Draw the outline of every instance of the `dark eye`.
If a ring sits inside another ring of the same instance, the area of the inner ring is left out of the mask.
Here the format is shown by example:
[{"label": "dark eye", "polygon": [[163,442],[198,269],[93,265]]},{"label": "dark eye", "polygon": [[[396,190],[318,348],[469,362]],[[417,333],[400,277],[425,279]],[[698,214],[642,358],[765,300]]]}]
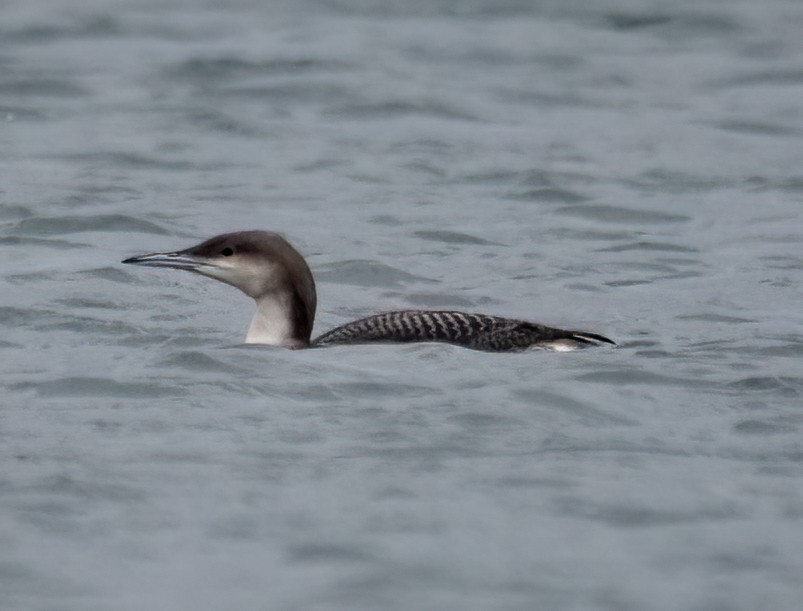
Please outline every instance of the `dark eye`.
[{"label": "dark eye", "polygon": [[228,257],[228,256],[232,256],[234,253],[233,249],[229,247],[225,247],[221,252],[222,255]]}]

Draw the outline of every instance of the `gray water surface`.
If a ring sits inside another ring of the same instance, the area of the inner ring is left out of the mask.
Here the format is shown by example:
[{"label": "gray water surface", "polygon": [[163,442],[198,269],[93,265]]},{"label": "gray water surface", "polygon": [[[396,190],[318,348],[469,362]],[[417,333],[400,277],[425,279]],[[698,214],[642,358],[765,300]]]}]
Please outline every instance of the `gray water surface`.
[{"label": "gray water surface", "polygon": [[[566,2],[487,1],[394,3],[365,0],[283,2],[7,2],[1,10],[0,42],[0,608],[12,610],[342,609],[797,610],[803,597],[803,291],[803,37],[803,5],[796,1]],[[443,345],[367,346],[298,351],[241,345],[254,306],[234,289],[187,273],[122,267],[125,256],[186,247],[219,232],[251,228],[280,231],[306,255],[319,284],[317,334],[360,315],[396,308],[452,308],[527,319],[610,335],[620,346],[572,353],[486,354]]]}]

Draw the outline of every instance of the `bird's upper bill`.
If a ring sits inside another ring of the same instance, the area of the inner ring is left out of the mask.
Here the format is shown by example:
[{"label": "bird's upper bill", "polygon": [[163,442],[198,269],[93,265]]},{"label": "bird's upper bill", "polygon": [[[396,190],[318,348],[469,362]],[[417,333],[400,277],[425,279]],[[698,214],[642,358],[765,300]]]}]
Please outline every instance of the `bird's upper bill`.
[{"label": "bird's upper bill", "polygon": [[158,253],[149,254],[128,258],[122,261],[122,263],[153,267],[159,267],[177,269],[204,273],[202,269],[212,267],[211,262],[207,257],[201,257],[182,251],[180,252]]}]

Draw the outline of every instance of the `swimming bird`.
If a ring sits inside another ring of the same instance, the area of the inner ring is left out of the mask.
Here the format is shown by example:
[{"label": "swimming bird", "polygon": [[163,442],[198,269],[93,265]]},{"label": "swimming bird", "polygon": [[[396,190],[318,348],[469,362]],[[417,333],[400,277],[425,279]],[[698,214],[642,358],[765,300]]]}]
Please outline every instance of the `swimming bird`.
[{"label": "swimming bird", "polygon": [[406,310],[381,313],[345,324],[311,340],[317,301],[315,284],[311,271],[301,254],[278,233],[254,230],[223,234],[184,250],[149,254],[127,258],[121,263],[191,271],[234,286],[256,301],[257,308],[244,342],[298,348],[367,343],[443,342],[483,351],[510,352],[539,348],[563,351],[603,344],[616,345],[610,338],[591,332],[564,330],[525,321],[457,311]]}]

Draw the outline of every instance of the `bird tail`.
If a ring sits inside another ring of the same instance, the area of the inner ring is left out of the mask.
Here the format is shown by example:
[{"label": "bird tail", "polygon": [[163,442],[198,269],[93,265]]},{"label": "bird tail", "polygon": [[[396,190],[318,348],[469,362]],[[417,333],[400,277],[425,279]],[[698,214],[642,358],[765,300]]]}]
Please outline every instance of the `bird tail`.
[{"label": "bird tail", "polygon": [[606,343],[612,345],[618,345],[614,341],[602,335],[590,332],[578,331],[571,331],[570,333],[572,339],[580,343],[592,345],[596,345],[602,343]]}]

